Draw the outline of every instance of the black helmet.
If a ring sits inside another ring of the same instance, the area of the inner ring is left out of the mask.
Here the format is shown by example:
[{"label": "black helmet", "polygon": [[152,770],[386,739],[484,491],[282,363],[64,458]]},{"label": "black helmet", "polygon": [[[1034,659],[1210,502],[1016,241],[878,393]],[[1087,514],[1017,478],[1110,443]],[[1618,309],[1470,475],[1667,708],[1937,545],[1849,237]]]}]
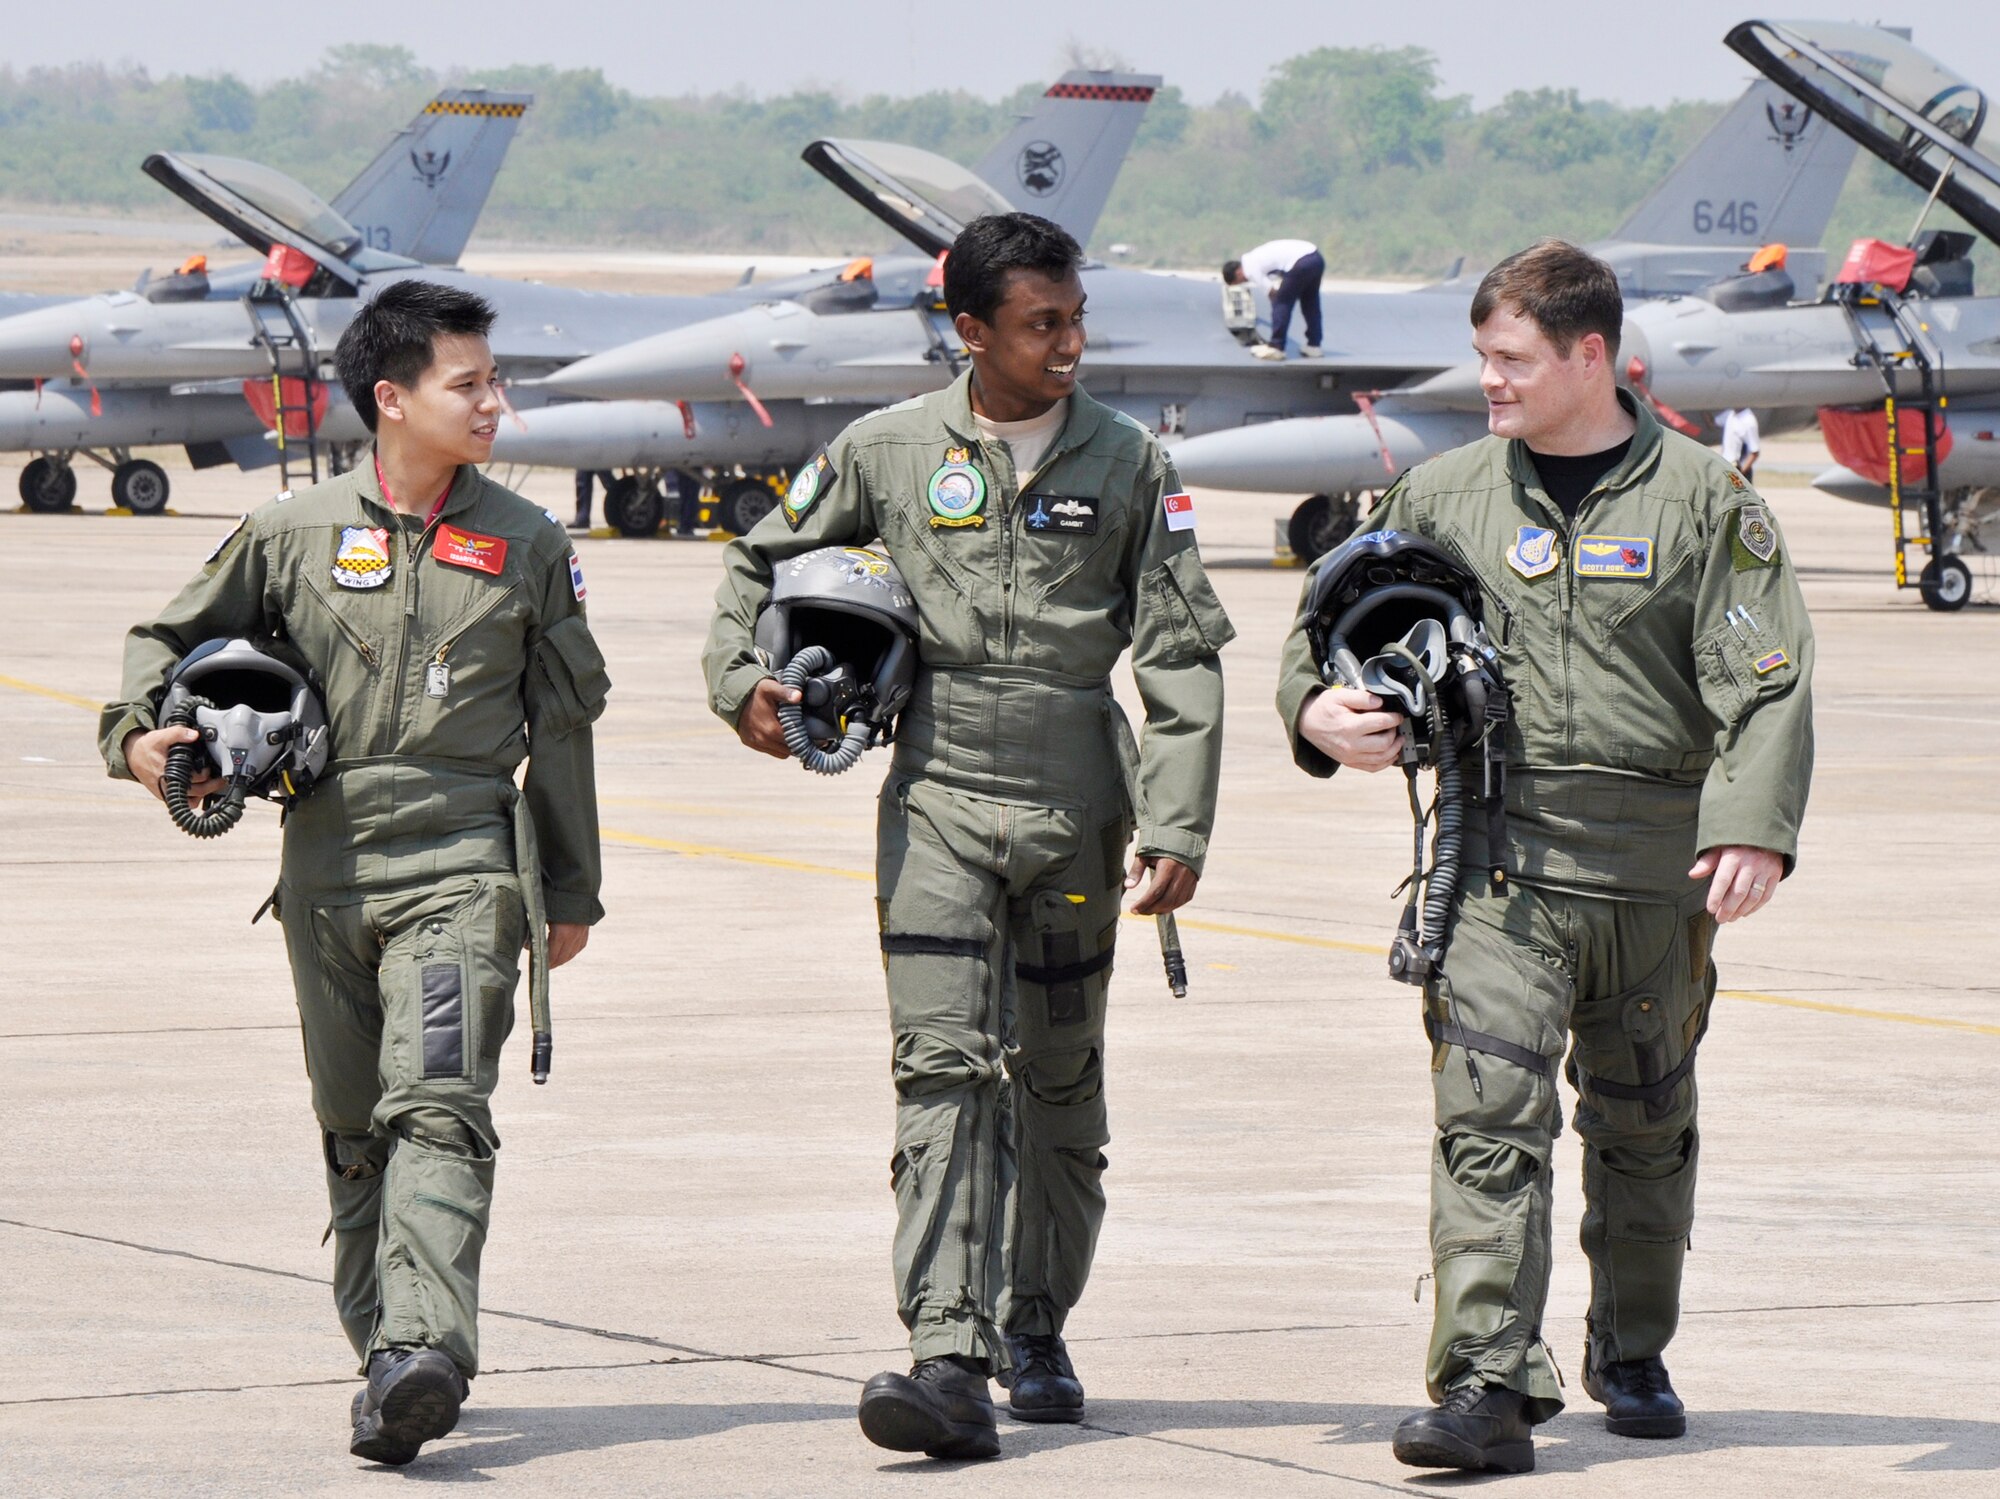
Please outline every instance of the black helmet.
[{"label": "black helmet", "polygon": [[[324,771],[332,753],[325,703],[306,663],[289,645],[272,639],[220,638],[205,642],[184,656],[170,675],[160,707],[160,724],[194,726],[201,734],[199,745],[178,745],[170,756],[164,789],[177,822],[196,836],[215,836],[233,826],[248,795],[258,795],[285,804],[306,793]],[[197,748],[205,751],[217,774],[229,783],[222,807],[213,813],[194,813],[186,807],[186,788],[192,779]]]},{"label": "black helmet", "polygon": [[917,676],[920,623],[913,596],[888,555],[866,548],[827,547],[778,564],[769,601],[756,623],[755,642],[761,660],[787,685],[802,689],[804,704],[778,710],[790,748],[810,769],[830,774],[848,769],[868,746],[887,742],[893,735],[895,717],[908,702]]},{"label": "black helmet", "polygon": [[1463,749],[1483,727],[1493,656],[1482,627],[1479,582],[1463,565],[1433,542],[1408,531],[1384,530],[1351,537],[1321,563],[1308,596],[1305,628],[1323,681],[1368,691],[1411,719],[1410,753],[1421,764],[1433,758],[1434,710],[1440,710],[1456,744]]}]

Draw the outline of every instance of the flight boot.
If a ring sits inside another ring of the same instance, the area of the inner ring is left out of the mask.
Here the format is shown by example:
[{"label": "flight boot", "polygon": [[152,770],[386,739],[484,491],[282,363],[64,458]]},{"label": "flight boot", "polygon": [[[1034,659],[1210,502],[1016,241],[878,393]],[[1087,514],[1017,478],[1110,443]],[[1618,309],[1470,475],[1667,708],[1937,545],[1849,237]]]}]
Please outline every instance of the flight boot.
[{"label": "flight boot", "polygon": [[1017,1420],[1040,1423],[1081,1423],[1084,1412],[1084,1392],[1060,1335],[1010,1334],[1004,1337],[1010,1365],[998,1378],[1009,1391],[1009,1410]]},{"label": "flight boot", "polygon": [[939,1459],[989,1458],[999,1455],[996,1419],[984,1371],[953,1355],[919,1360],[908,1375],[886,1371],[867,1380],[860,1398],[858,1416],[864,1434],[873,1444],[893,1451],[918,1452]]},{"label": "flight boot", "polygon": [[1472,1382],[1451,1389],[1439,1406],[1410,1415],[1397,1426],[1392,1441],[1393,1456],[1408,1466],[1520,1473],[1534,1470],[1532,1428],[1524,1413],[1525,1397],[1515,1390]]},{"label": "flight boot", "polygon": [[353,1429],[350,1452],[357,1457],[394,1467],[413,1461],[424,1443],[444,1436],[454,1429],[469,1385],[447,1354],[431,1348],[391,1348],[374,1351],[368,1359],[368,1385],[357,1395],[352,1408]]},{"label": "flight boot", "polygon": [[1634,1360],[1596,1362],[1594,1344],[1586,1342],[1581,1380],[1587,1393],[1606,1408],[1606,1427],[1611,1433],[1628,1437],[1658,1439],[1682,1437],[1687,1429],[1685,1406],[1674,1390],[1663,1361],[1658,1355]]}]

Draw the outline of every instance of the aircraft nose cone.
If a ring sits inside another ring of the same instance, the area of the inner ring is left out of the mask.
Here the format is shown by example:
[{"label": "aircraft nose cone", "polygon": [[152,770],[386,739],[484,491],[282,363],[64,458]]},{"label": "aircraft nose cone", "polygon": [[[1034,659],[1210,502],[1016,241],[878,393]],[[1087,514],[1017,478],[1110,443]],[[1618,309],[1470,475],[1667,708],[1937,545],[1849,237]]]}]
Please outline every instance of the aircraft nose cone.
[{"label": "aircraft nose cone", "polygon": [[[683,400],[741,400],[743,385],[755,388],[758,368],[778,346],[779,326],[771,310],[759,307],[664,332],[579,360],[545,378],[543,384],[567,394],[598,399]],[[784,332],[810,321],[796,314],[781,325]]]}]

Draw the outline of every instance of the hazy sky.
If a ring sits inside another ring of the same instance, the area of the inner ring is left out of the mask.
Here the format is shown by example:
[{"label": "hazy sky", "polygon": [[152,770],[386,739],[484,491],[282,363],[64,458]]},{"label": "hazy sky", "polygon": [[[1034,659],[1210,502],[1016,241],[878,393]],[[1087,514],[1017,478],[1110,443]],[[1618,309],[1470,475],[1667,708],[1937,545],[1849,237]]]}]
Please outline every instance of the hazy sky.
[{"label": "hazy sky", "polygon": [[[1753,14],[1741,0],[1679,0],[1655,6],[1533,0],[1364,4],[1341,0],[1291,0],[1260,13],[1212,0],[1070,0],[1066,3],[966,5],[937,0],[751,0],[748,4],[646,0],[413,0],[397,7],[174,5],[155,0],[12,0],[0,63],[17,68],[82,61],[141,63],[156,74],[232,72],[256,82],[306,71],[325,47],[350,40],[405,45],[436,70],[526,63],[601,68],[613,82],[641,93],[784,92],[802,85],[828,86],[850,95],[960,87],[991,98],[1059,71],[1071,48],[1116,55],[1141,70],[1159,72],[1200,102],[1232,88],[1253,97],[1274,62],[1317,45],[1420,46],[1437,54],[1447,90],[1489,105],[1510,89],[1555,86],[1638,104],[1733,96],[1748,71],[1719,40],[1730,25]],[[2000,5],[1932,0],[1925,6],[1861,18],[1831,9],[1824,16],[1912,25],[1918,45],[1953,63],[1983,87],[2000,84]]]}]

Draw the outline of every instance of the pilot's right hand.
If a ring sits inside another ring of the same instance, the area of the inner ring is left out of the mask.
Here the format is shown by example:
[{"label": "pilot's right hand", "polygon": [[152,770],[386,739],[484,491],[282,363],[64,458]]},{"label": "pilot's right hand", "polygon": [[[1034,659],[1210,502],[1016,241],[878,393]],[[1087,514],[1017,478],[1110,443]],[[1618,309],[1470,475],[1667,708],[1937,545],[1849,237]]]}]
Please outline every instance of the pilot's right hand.
[{"label": "pilot's right hand", "polygon": [[740,740],[752,749],[777,758],[789,758],[790,754],[777,715],[779,703],[800,703],[803,695],[798,689],[783,687],[775,677],[766,677],[757,683],[738,718],[737,731]]},{"label": "pilot's right hand", "polygon": [[[125,738],[121,747],[128,768],[135,778],[157,798],[164,801],[161,781],[166,765],[167,754],[176,744],[200,740],[200,732],[188,726],[171,726],[153,730],[133,729]],[[204,798],[225,791],[228,782],[215,774],[213,763],[205,752],[197,759],[197,772],[188,789],[190,806],[199,806]]]},{"label": "pilot's right hand", "polygon": [[1299,718],[1299,734],[1343,767],[1374,773],[1399,762],[1402,754],[1406,721],[1401,714],[1381,711],[1381,700],[1373,694],[1356,689],[1333,687],[1321,690],[1308,701]]}]

